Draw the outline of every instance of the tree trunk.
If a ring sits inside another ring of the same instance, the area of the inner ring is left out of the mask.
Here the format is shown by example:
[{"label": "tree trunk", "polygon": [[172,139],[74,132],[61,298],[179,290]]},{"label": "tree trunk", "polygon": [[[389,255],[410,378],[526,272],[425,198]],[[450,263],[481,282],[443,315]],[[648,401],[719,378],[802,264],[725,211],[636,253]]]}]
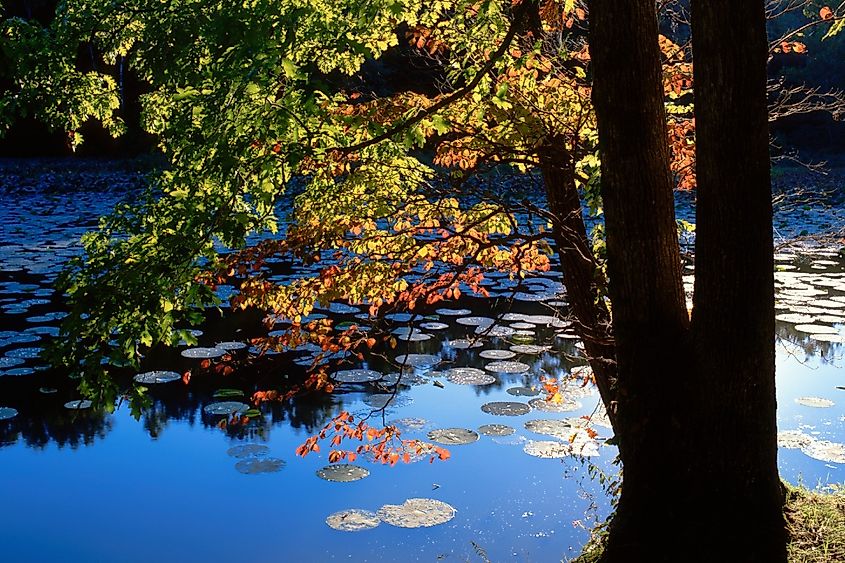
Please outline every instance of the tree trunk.
[{"label": "tree trunk", "polygon": [[765,31],[761,3],[699,2],[693,13],[699,177],[695,319],[691,330],[683,293],[669,161],[654,0],[591,0],[590,39],[594,78],[593,99],[598,121],[614,333],[617,363],[617,435],[623,467],[622,492],[603,557],[603,561],[785,561],[775,454],[771,214],[765,109]]},{"label": "tree trunk", "polygon": [[[549,139],[537,150],[550,210],[554,216],[553,235],[556,243],[570,308],[576,319],[576,330],[584,345],[603,403],[610,404],[616,400],[612,395],[616,379],[615,349],[610,327],[610,312],[601,297],[605,280],[592,252],[582,214],[582,205],[575,181],[575,161],[562,136]],[[608,413],[613,423],[615,417]]]},{"label": "tree trunk", "polygon": [[609,276],[618,369],[617,404],[607,406],[617,414],[616,435],[623,467],[622,491],[605,554],[606,561],[638,561],[658,559],[669,543],[685,541],[678,536],[692,507],[675,502],[686,486],[691,468],[682,453],[672,452],[672,444],[686,443],[690,429],[683,424],[688,355],[686,338],[689,320],[684,298],[666,128],[656,13],[653,0],[593,0],[590,5],[590,46],[594,76],[593,91],[602,160],[602,193],[606,224]]},{"label": "tree trunk", "polygon": [[698,438],[703,442],[718,438],[718,448],[709,448],[701,461],[708,472],[710,496],[719,504],[707,507],[711,518],[720,517],[725,538],[741,561],[786,561],[783,514],[783,497],[777,469],[775,374],[775,341],[772,216],[766,82],[768,48],[763,2],[733,2],[726,0],[692,0],[697,163],[696,276],[692,328],[701,414],[708,420],[707,432]]}]

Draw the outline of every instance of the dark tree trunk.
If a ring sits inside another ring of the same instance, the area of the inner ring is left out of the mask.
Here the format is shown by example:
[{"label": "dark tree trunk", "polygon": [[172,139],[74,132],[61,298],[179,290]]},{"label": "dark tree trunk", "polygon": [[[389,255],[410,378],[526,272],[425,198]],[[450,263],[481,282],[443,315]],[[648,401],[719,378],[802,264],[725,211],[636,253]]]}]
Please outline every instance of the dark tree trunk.
[{"label": "dark tree trunk", "polygon": [[[570,307],[576,319],[576,330],[583,342],[604,404],[610,404],[615,400],[612,394],[616,378],[615,349],[610,327],[610,312],[601,297],[606,282],[593,254],[582,215],[582,205],[575,181],[575,161],[563,137],[552,137],[537,150],[550,210],[554,217],[553,235],[556,243]],[[614,416],[608,413],[613,422]]]},{"label": "dark tree trunk", "polygon": [[616,397],[616,430],[623,467],[622,493],[610,532],[603,561],[785,561],[785,550],[776,462],[772,251],[765,98],[765,31],[762,2],[699,1],[693,11],[699,179],[695,316],[691,329],[684,301],[669,163],[654,0],[593,0],[590,5],[590,38],[594,77],[593,100],[598,120],[614,335],[618,363]]},{"label": "dark tree trunk", "polygon": [[767,37],[763,2],[732,2],[728,0],[692,0],[697,161],[697,210],[696,273],[692,330],[701,414],[709,421],[707,433],[700,440],[718,439],[719,448],[704,449],[701,463],[708,471],[710,497],[719,504],[706,508],[713,519],[721,512],[723,532],[741,561],[785,561],[783,497],[777,469],[775,377],[775,342],[772,216],[766,86]]},{"label": "dark tree trunk", "polygon": [[689,319],[685,304],[669,161],[655,3],[651,0],[593,0],[590,6],[590,45],[594,75],[593,100],[597,116],[602,163],[602,194],[605,213],[610,290],[618,367],[617,405],[608,405],[608,410],[616,409],[616,434],[623,466],[622,492],[605,554],[607,561],[651,561],[675,541],[682,542],[678,535],[692,508],[676,501],[688,483],[690,468],[683,452],[673,451],[675,444],[686,443],[690,429],[683,424],[682,414],[687,400],[685,372],[688,368],[687,335]]}]

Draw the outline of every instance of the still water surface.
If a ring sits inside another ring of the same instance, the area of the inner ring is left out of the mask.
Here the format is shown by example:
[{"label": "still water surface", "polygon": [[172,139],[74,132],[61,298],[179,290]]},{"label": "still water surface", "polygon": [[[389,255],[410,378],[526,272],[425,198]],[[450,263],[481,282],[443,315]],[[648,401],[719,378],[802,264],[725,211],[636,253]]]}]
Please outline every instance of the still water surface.
[{"label": "still water surface", "polygon": [[[273,358],[256,377],[198,374],[186,386],[180,381],[152,386],[153,404],[135,421],[127,404],[110,413],[63,408],[66,402],[78,398],[72,383],[42,367],[34,355],[61,319],[61,303],[49,287],[62,262],[78,251],[77,237],[127,192],[113,189],[76,190],[71,194],[34,189],[4,194],[0,216],[0,406],[15,408],[19,415],[0,422],[0,547],[6,561],[230,561],[234,560],[315,561],[556,561],[575,555],[588,537],[587,528],[607,515],[610,502],[599,483],[587,475],[589,467],[614,475],[614,448],[602,444],[610,432],[598,425],[597,455],[584,458],[543,459],[526,454],[524,447],[536,440],[555,440],[525,429],[526,421],[591,415],[598,399],[592,388],[570,387],[569,394],[579,407],[563,414],[533,410],[517,417],[483,413],[481,406],[492,401],[527,402],[536,397],[508,394],[513,387],[538,387],[540,374],[564,376],[582,361],[565,319],[553,321],[535,315],[553,315],[548,303],[565,299],[557,276],[550,274],[518,287],[505,278],[491,277],[492,299],[467,298],[444,305],[491,317],[508,312],[529,315],[499,322],[507,336],[478,338],[482,347],[462,350],[451,345],[456,339],[475,338],[475,327],[457,320],[464,317],[430,311],[410,324],[430,339],[407,343],[387,352],[387,360],[404,351],[437,355],[440,364],[414,371],[414,385],[401,386],[394,405],[388,406],[384,419],[423,419],[404,436],[426,440],[429,430],[454,427],[475,430],[486,424],[506,424],[516,431],[505,437],[482,436],[473,444],[450,446],[451,460],[382,466],[360,458],[355,463],[371,471],[369,477],[350,483],[328,482],[314,473],[327,464],[326,450],[300,459],[293,450],[342,409],[367,416],[375,389],[372,385],[343,385],[334,396],[282,405],[262,405],[262,416],[243,428],[225,431],[216,427],[220,418],[202,413],[217,389],[236,388],[248,395],[284,373],[296,374],[309,351]],[[835,337],[845,335],[845,302],[837,308],[835,299],[845,295],[843,258],[823,249],[807,258],[779,255],[780,314],[796,313],[805,316],[778,323],[778,390],[780,430],[801,432],[781,441],[780,462],[783,478],[811,485],[845,482],[845,399],[842,343],[820,341],[794,326],[825,325]],[[458,512],[448,524],[412,530],[387,524],[356,533],[332,530],[324,521],[333,512],[353,508],[373,511],[409,498],[431,498],[450,503]],[[491,385],[458,385],[443,374],[455,366],[484,368],[493,361],[478,354],[527,342],[551,347],[543,354],[518,353],[512,360],[529,365],[525,373],[496,373]],[[277,473],[243,474],[227,451],[240,444],[264,444],[270,449],[265,455],[286,462]],[[258,336],[258,319],[242,316],[209,321],[199,345]],[[148,368],[182,372],[198,365],[173,350],[148,358]],[[382,358],[369,358],[363,366],[386,374],[397,369]],[[343,320],[371,323],[342,308],[340,313],[322,312]],[[388,329],[406,330],[410,323],[402,318],[385,321]],[[280,265],[278,277],[303,273]]]}]

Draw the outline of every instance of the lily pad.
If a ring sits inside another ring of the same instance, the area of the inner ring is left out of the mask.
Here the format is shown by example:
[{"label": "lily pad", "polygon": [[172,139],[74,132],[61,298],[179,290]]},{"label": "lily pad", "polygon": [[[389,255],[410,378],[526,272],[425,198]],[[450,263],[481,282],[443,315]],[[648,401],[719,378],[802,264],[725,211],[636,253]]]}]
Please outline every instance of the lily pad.
[{"label": "lily pad", "polygon": [[241,458],[258,457],[266,455],[269,451],[269,447],[261,444],[241,444],[230,448],[226,451],[227,455],[237,458]]},{"label": "lily pad", "polygon": [[235,464],[235,469],[239,472],[245,474],[249,474],[274,473],[280,471],[286,464],[283,460],[276,458],[260,458],[255,457],[243,459]]},{"label": "lily pad", "polygon": [[527,403],[533,408],[540,411],[559,413],[574,411],[580,409],[582,405],[578,401],[564,400],[559,403],[545,400],[542,396],[531,400]]},{"label": "lily pad", "polygon": [[427,330],[437,331],[441,330],[445,330],[449,328],[449,325],[444,323],[432,321],[430,322],[425,322],[420,324],[420,328]]},{"label": "lily pad", "polygon": [[237,341],[228,341],[226,342],[222,342],[215,344],[215,348],[223,349],[228,352],[240,351],[248,348],[248,345],[245,343]]},{"label": "lily pad", "polygon": [[536,396],[540,394],[540,391],[537,389],[521,386],[513,387],[506,390],[507,393],[514,396]]},{"label": "lily pad", "polygon": [[496,424],[487,424],[479,427],[478,431],[483,435],[500,437],[505,436],[509,436],[515,432],[514,428],[506,425]]},{"label": "lily pad", "polygon": [[443,308],[435,310],[437,314],[445,316],[458,316],[458,317],[467,315],[471,314],[471,310],[467,309],[456,309]]},{"label": "lily pad", "polygon": [[530,406],[524,403],[511,401],[502,401],[500,402],[492,402],[484,404],[481,408],[482,411],[488,414],[500,416],[520,416],[526,414],[531,410]]},{"label": "lily pad", "polygon": [[510,350],[518,354],[522,354],[535,355],[544,353],[552,349],[548,346],[544,346],[529,344],[518,344],[510,347]]},{"label": "lily pad", "polygon": [[225,401],[223,402],[217,402],[207,405],[203,408],[203,412],[208,415],[217,416],[227,416],[235,414],[242,414],[251,408],[247,404],[233,401]]},{"label": "lily pad", "polygon": [[515,357],[516,353],[509,350],[502,350],[495,349],[491,350],[485,350],[479,353],[480,358],[495,360],[506,360]]},{"label": "lily pad", "polygon": [[191,359],[213,359],[221,357],[228,353],[226,349],[214,347],[196,347],[194,348],[189,348],[184,350],[180,353],[183,357]]},{"label": "lily pad", "polygon": [[834,328],[829,326],[816,324],[799,324],[794,326],[795,330],[806,333],[813,334],[836,334],[838,331]]},{"label": "lily pad", "polygon": [[845,444],[837,443],[824,440],[814,440],[807,445],[802,447],[801,451],[810,457],[814,459],[831,463],[845,463]]},{"label": "lily pad", "polygon": [[380,394],[369,395],[364,399],[364,403],[374,409],[396,408],[405,406],[413,402],[412,398],[405,395],[395,395],[391,393],[378,393]]},{"label": "lily pad", "polygon": [[223,388],[225,389],[220,389],[214,392],[213,398],[218,399],[235,398],[244,397],[244,393],[241,389],[237,389]]},{"label": "lily pad", "polygon": [[795,399],[795,402],[803,406],[818,408],[826,408],[831,407],[835,405],[834,401],[828,399],[817,397],[809,397],[800,397]]},{"label": "lily pad", "polygon": [[10,358],[27,359],[33,359],[38,357],[41,353],[43,349],[39,347],[29,347],[25,348],[20,348],[8,350],[5,354],[5,356]]},{"label": "lily pad", "polygon": [[385,505],[380,508],[377,514],[382,521],[391,525],[404,528],[412,528],[429,527],[445,523],[453,519],[456,513],[455,508],[444,502],[434,499],[412,498],[399,505]]},{"label": "lily pad", "polygon": [[483,342],[479,339],[455,339],[448,342],[448,346],[457,349],[461,349],[478,348],[483,346]]},{"label": "lily pad", "polygon": [[529,371],[531,366],[522,362],[512,361],[494,361],[485,365],[486,370],[498,373],[507,373],[512,374],[523,373]]},{"label": "lily pad", "polygon": [[417,368],[423,368],[432,367],[443,360],[438,356],[427,354],[404,354],[396,356],[395,361],[397,364],[411,366]]},{"label": "lily pad", "polygon": [[486,317],[476,316],[468,316],[466,317],[461,317],[456,319],[456,323],[466,326],[484,327],[488,327],[494,324],[494,319]]},{"label": "lily pad", "polygon": [[331,378],[338,382],[345,383],[360,383],[373,382],[382,379],[382,373],[373,370],[365,369],[354,369],[350,370],[342,370],[331,374]]},{"label": "lily pad", "polygon": [[777,445],[782,448],[789,449],[801,449],[808,446],[815,441],[815,438],[799,430],[790,430],[788,431],[782,431],[777,433]]},{"label": "lily pad", "polygon": [[359,466],[348,464],[333,464],[316,471],[317,476],[325,480],[333,482],[351,482],[359,480],[369,476],[370,472],[366,469]]},{"label": "lily pad", "polygon": [[475,442],[479,439],[479,434],[472,430],[461,428],[448,428],[433,430],[428,433],[428,438],[432,441],[446,445],[464,445]]},{"label": "lily pad", "polygon": [[326,518],[326,524],[330,527],[336,530],[353,532],[372,529],[378,526],[381,522],[378,515],[370,511],[355,509],[348,509],[333,513]]},{"label": "lily pad", "polygon": [[135,382],[143,384],[161,384],[179,380],[183,377],[179,373],[171,371],[152,371],[148,372],[140,373],[133,377]]},{"label": "lily pad", "polygon": [[496,378],[480,369],[469,367],[459,367],[446,370],[446,379],[452,383],[462,385],[488,385],[496,382]]},{"label": "lily pad", "polygon": [[18,415],[18,411],[16,409],[9,407],[0,407],[0,421],[12,419]]},{"label": "lily pad", "polygon": [[567,420],[545,419],[540,420],[532,420],[525,422],[524,427],[530,431],[539,434],[550,436],[564,440],[568,440],[577,429]]},{"label": "lily pad", "polygon": [[400,431],[405,432],[423,431],[428,429],[431,425],[427,420],[420,418],[415,418],[409,417],[407,418],[402,418],[391,421],[387,424],[397,427]]},{"label": "lily pad", "polygon": [[82,410],[90,408],[94,404],[89,400],[73,400],[75,401],[70,401],[64,404],[64,408],[71,410]]},{"label": "lily pad", "polygon": [[38,391],[42,394],[49,395],[55,394],[59,391],[55,388],[47,387],[40,387]]},{"label": "lily pad", "polygon": [[530,441],[525,444],[523,450],[528,454],[535,457],[550,459],[558,459],[567,457],[572,454],[572,448],[570,444],[557,441]]}]

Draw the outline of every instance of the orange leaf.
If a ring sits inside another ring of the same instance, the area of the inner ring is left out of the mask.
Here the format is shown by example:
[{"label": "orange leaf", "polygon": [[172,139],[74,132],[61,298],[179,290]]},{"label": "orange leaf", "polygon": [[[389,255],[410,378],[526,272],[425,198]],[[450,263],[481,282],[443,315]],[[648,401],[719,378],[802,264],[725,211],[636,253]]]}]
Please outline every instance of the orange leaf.
[{"label": "orange leaf", "polygon": [[820,17],[824,20],[828,20],[834,18],[834,14],[832,9],[828,6],[824,6],[820,11],[819,13]]}]

